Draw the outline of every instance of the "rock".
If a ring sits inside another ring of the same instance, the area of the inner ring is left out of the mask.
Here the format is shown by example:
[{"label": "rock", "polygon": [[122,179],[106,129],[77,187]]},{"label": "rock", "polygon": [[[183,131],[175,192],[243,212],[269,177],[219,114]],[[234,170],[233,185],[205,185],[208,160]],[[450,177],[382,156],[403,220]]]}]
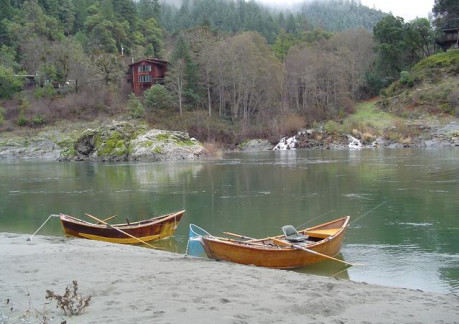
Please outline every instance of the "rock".
[{"label": "rock", "polygon": [[153,161],[176,160],[189,160],[207,156],[207,153],[203,146],[196,140],[194,138],[190,138],[188,134],[183,132],[158,130],[153,129],[133,139],[130,144],[130,151],[129,160],[134,161]]},{"label": "rock", "polygon": [[207,156],[207,151],[197,140],[190,138],[187,133],[175,131],[149,130],[146,125],[130,121],[110,121],[92,129],[87,129],[82,132],[78,130],[71,132],[54,129],[34,135],[32,139],[20,137],[12,137],[8,139],[0,139],[0,159],[38,159],[68,161],[158,161],[172,160],[195,159]]},{"label": "rock", "polygon": [[124,121],[121,122],[115,121],[94,129],[89,129],[79,136],[75,143],[73,152],[64,156],[62,159],[101,161],[156,161],[194,159],[208,155],[203,146],[196,139],[191,139],[187,133],[176,131],[155,130],[157,129],[148,130],[144,125],[137,125]]},{"label": "rock", "polygon": [[0,140],[0,159],[32,159],[55,160],[59,157],[60,153],[59,148],[51,139],[42,136],[38,136],[32,139],[27,138],[15,138],[4,141]]}]

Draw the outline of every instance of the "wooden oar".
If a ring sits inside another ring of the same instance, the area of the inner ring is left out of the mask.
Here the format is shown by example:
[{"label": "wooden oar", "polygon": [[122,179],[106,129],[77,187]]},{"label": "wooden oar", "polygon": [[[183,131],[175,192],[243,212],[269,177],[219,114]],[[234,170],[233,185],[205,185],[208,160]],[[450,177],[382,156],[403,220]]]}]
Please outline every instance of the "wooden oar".
[{"label": "wooden oar", "polygon": [[256,243],[248,241],[241,241],[228,238],[218,237],[213,237],[216,239],[225,241],[238,243],[255,246],[262,247],[272,247],[272,244],[271,246],[264,244],[260,243]]},{"label": "wooden oar", "polygon": [[96,217],[86,213],[87,216],[101,223],[106,225],[111,228],[116,230],[123,234],[132,238],[146,245],[151,248],[156,249],[162,249],[157,247],[156,247],[134,236],[116,227],[114,227],[111,225],[102,220],[101,220]]},{"label": "wooden oar", "polygon": [[114,216],[111,216],[105,219],[102,220],[105,222],[106,222],[118,216],[116,215],[112,215]]},{"label": "wooden oar", "polygon": [[229,232],[223,232],[224,234],[240,238],[242,239],[255,240],[255,238],[245,236]]},{"label": "wooden oar", "polygon": [[349,263],[330,256],[306,248],[298,245],[287,242],[271,237],[272,240],[279,245],[289,246],[294,248],[302,250],[308,252],[312,254],[318,255],[328,259],[333,260],[338,262],[343,263],[349,266],[354,266],[354,264]]}]

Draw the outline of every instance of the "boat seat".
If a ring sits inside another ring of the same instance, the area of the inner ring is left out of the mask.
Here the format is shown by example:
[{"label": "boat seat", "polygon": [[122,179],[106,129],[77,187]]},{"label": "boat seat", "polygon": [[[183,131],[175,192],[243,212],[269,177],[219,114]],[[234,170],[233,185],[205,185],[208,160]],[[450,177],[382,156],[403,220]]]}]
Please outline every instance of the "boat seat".
[{"label": "boat seat", "polygon": [[305,235],[299,234],[297,230],[291,225],[286,225],[282,227],[282,230],[286,239],[291,242],[302,242],[307,240],[309,236]]},{"label": "boat seat", "polygon": [[327,238],[336,234],[339,230],[339,228],[335,228],[331,229],[313,230],[309,230],[305,232],[311,236],[311,237],[326,238]]}]

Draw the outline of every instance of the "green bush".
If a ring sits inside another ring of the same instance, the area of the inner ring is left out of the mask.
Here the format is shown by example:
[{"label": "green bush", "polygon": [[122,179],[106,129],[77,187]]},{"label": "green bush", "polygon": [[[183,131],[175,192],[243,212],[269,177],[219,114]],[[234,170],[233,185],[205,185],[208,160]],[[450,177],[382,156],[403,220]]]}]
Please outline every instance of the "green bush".
[{"label": "green bush", "polygon": [[27,118],[26,118],[23,110],[21,110],[18,117],[17,124],[19,126],[25,126],[29,123],[28,122]]},{"label": "green bush", "polygon": [[56,92],[56,90],[52,84],[48,84],[44,86],[44,96],[47,98],[53,98],[55,96]]},{"label": "green bush", "polygon": [[408,71],[401,71],[400,74],[400,83],[407,86],[412,87],[414,84],[414,80],[413,78]]},{"label": "green bush", "polygon": [[145,110],[140,100],[136,96],[133,92],[129,96],[128,102],[127,103],[127,107],[129,112],[133,118],[140,118],[144,115],[145,111]]},{"label": "green bush", "polygon": [[324,127],[326,132],[329,133],[334,134],[339,133],[340,129],[339,124],[336,122],[332,120],[328,120],[330,121],[327,121]]},{"label": "green bush", "polygon": [[44,116],[40,115],[36,115],[32,118],[31,123],[31,125],[34,126],[41,126],[45,124],[46,122],[46,118]]},{"label": "green bush", "polygon": [[4,115],[5,111],[3,107],[0,107],[0,125],[2,125],[4,121]]},{"label": "green bush", "polygon": [[21,91],[23,86],[22,79],[18,77],[15,77],[14,71],[10,68],[0,65],[0,98],[4,98],[9,99],[16,93]]},{"label": "green bush", "polygon": [[37,86],[35,89],[34,93],[34,97],[37,99],[45,98],[44,97],[44,88],[42,87]]},{"label": "green bush", "polygon": [[146,106],[151,109],[166,109],[172,107],[172,99],[167,89],[163,85],[156,84],[149,89],[144,92],[144,98]]}]

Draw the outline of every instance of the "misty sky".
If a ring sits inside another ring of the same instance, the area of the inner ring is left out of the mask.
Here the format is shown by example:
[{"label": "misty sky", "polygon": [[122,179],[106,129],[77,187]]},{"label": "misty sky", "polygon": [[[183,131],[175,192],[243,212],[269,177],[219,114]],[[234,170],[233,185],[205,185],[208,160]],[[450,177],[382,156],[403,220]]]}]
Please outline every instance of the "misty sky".
[{"label": "misty sky", "polygon": [[[385,12],[390,12],[394,15],[403,17],[405,21],[409,21],[417,17],[421,17],[426,18],[431,11],[435,0],[361,0],[361,3],[371,8],[379,9]],[[263,3],[275,4],[279,6],[289,5],[297,3],[304,2],[304,0],[257,0]]]}]

